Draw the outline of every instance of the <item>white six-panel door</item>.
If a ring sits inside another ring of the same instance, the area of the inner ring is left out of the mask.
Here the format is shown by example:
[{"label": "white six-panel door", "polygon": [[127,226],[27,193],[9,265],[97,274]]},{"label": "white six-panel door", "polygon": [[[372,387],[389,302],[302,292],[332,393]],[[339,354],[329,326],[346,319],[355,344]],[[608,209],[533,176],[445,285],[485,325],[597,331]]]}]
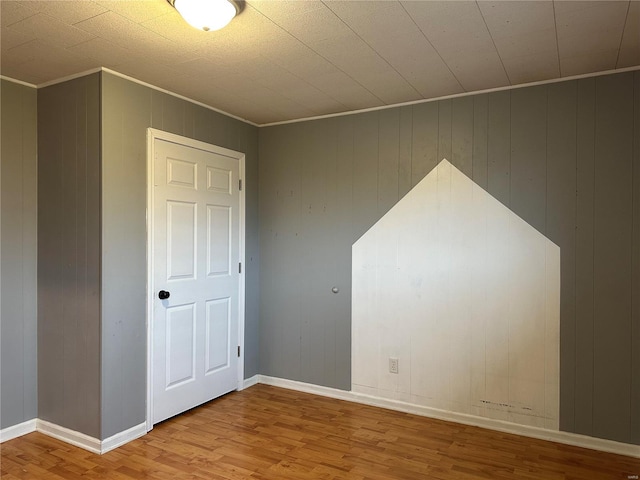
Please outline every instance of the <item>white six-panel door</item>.
[{"label": "white six-panel door", "polygon": [[[152,395],[152,422],[156,423],[236,389],[238,372],[239,258],[239,159],[155,138],[154,142],[152,247],[153,255],[152,342],[153,382]],[[169,298],[161,299],[161,291],[168,292]]]}]

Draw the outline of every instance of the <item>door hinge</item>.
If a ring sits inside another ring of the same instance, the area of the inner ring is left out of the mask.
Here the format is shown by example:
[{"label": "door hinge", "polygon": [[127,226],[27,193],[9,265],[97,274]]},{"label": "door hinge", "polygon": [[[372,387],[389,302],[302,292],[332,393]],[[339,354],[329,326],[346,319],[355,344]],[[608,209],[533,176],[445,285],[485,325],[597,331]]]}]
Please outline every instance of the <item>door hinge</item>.
[{"label": "door hinge", "polygon": [[241,347],[239,346],[237,346],[237,356],[240,357]]},{"label": "door hinge", "polygon": [[239,179],[239,189],[241,192],[242,188],[242,179]]},{"label": "door hinge", "polygon": [[243,264],[239,263],[239,272],[241,275],[242,271],[242,265]]}]

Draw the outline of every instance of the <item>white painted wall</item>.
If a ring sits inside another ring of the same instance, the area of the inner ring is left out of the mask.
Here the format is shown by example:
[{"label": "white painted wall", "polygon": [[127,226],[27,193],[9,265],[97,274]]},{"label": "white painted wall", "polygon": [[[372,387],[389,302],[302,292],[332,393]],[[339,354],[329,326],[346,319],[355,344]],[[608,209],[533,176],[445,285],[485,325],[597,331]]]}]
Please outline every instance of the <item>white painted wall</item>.
[{"label": "white painted wall", "polygon": [[[557,430],[559,413],[559,349],[560,249],[444,159],[440,164],[353,245],[352,344],[352,391],[439,409]],[[389,357],[399,358],[399,374],[389,374]]]}]

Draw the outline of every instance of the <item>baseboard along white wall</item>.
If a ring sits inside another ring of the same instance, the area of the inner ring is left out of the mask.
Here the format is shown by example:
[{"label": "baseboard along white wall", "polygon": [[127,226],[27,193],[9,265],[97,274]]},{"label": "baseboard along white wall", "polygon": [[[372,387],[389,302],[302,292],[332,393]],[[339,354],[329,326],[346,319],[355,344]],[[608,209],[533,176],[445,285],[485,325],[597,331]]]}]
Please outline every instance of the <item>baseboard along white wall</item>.
[{"label": "baseboard along white wall", "polygon": [[450,421],[466,425],[471,425],[498,431],[590,449],[633,457],[640,458],[640,446],[603,439],[562,431],[551,430],[482,417],[437,409],[384,398],[380,398],[351,391],[347,391],[264,375],[259,375],[258,383],[294,390],[347,401],[408,413],[436,419]]}]

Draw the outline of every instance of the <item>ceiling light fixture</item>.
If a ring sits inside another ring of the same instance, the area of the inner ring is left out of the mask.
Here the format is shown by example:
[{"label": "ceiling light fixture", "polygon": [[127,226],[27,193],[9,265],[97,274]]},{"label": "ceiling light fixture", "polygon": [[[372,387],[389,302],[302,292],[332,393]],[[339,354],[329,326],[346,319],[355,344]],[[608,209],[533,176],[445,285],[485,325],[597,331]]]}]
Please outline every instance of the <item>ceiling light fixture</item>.
[{"label": "ceiling light fixture", "polygon": [[240,7],[238,2],[234,0],[167,0],[181,15],[185,21],[195,28],[205,31],[213,31],[221,29],[227,25],[240,11]]}]

